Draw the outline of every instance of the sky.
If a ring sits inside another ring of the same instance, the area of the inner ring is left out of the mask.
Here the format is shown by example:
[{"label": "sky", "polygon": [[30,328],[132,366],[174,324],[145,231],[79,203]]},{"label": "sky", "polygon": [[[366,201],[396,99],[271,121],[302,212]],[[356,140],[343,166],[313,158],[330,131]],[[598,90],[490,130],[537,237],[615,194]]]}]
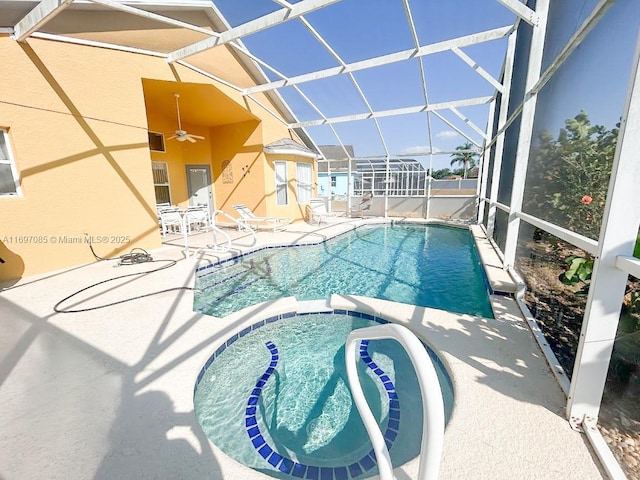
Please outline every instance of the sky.
[{"label": "sky", "polygon": [[[286,76],[290,77],[363,60],[416,47],[402,0],[343,0],[330,6],[305,15],[304,20],[324,39],[340,59],[330,53],[300,20],[293,20],[243,38],[244,43],[252,53]],[[638,0],[619,0],[584,44],[570,59],[546,90],[547,107],[537,126],[555,131],[563,125],[564,119],[574,116],[582,109],[588,110],[595,123],[610,124],[612,118],[619,118],[626,93],[626,85],[635,48],[640,5]],[[421,105],[425,103],[419,60],[415,59],[355,72],[353,76],[341,75],[282,88],[278,91],[300,121],[306,121]],[[334,123],[333,129],[326,125],[307,127],[306,131],[318,145],[343,143],[353,145],[356,157],[417,153],[430,148],[427,113],[379,118],[377,125],[373,120]],[[513,24],[515,15],[496,0],[408,0],[420,46]],[[429,104],[491,95],[495,88],[450,50],[423,57]],[[554,3],[554,20],[550,24],[545,66],[549,64],[599,0],[564,0]],[[467,142],[448,122],[481,144],[482,137],[451,111],[440,111],[446,122],[430,114],[431,139],[433,151],[450,151]],[[231,25],[236,26],[282,8],[274,0],[214,0],[215,4]],[[507,45],[506,38],[462,48],[463,52],[495,78],[499,78]],[[460,112],[484,131],[487,123],[489,104],[459,108]],[[450,167],[449,154],[433,156],[433,168]],[[270,80],[280,80],[280,75],[264,69]],[[576,85],[575,95],[560,95],[571,88]],[[602,45],[618,45],[612,52]],[[415,157],[428,164],[429,157]],[[593,63],[595,48],[599,63]],[[606,90],[602,95],[595,95],[598,89]]]},{"label": "sky", "polygon": [[[534,131],[546,130],[556,136],[566,119],[575,117],[582,109],[587,113],[592,124],[599,124],[611,129],[620,121],[626,100],[634,56],[638,47],[638,38],[640,27],[640,3],[636,0],[617,0],[577,49],[573,52],[540,93],[538,101],[539,106]],[[545,55],[543,61],[543,68],[549,65],[578,25],[587,15],[598,0],[582,0],[582,10],[569,10],[566,5],[554,5],[558,10],[555,22],[550,24]]]}]

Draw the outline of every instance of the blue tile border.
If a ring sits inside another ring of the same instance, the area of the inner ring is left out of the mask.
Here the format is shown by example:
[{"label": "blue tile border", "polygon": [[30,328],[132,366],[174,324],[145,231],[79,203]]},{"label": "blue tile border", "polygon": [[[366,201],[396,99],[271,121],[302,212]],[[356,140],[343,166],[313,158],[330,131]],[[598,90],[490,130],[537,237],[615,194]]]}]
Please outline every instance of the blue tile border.
[{"label": "blue tile border", "polygon": [[[230,337],[218,347],[212,355],[207,360],[198,374],[196,382],[194,386],[194,396],[200,382],[206,371],[217,357],[221,355],[226,349],[229,346],[252,331],[256,330],[267,324],[286,319],[292,318],[296,316],[333,314],[334,315],[346,315],[364,319],[382,324],[391,323],[389,320],[373,315],[353,310],[339,309],[335,309],[324,312],[307,312],[299,314],[294,311],[287,312],[260,320]],[[448,371],[435,351],[434,352],[428,344],[422,342],[430,357],[444,372]],[[448,374],[446,376],[450,386],[453,388],[453,384]]]},{"label": "blue tile border", "polygon": [[[235,263],[239,263],[238,260],[250,255],[266,250],[282,249],[287,248],[301,247],[321,245],[329,240],[333,239],[350,232],[351,230],[348,231],[327,239],[321,241],[309,243],[302,243],[286,245],[266,246],[256,249],[241,253],[232,257],[202,266],[196,268],[196,275],[207,270],[219,268],[226,264],[231,262]],[[206,272],[205,275],[198,275],[200,276],[204,276],[213,272]]]},{"label": "blue tile border", "polygon": [[[318,479],[327,478],[338,480],[356,478],[375,467],[377,462],[373,450],[353,464],[335,467],[320,467],[302,464],[278,454],[266,441],[260,431],[256,415],[263,387],[275,372],[280,358],[277,346],[270,341],[265,344],[271,354],[271,360],[264,373],[258,378],[245,406],[245,425],[248,437],[259,455],[275,468],[284,473],[296,478]],[[385,389],[389,400],[389,409],[387,425],[383,434],[389,451],[398,435],[400,423],[400,403],[394,384],[384,371],[373,360],[368,352],[369,340],[362,340],[358,350],[360,358],[379,380]],[[194,387],[194,395],[208,368],[226,349],[239,339],[265,325],[303,315],[293,311],[262,319],[236,333],[223,342],[207,360],[199,372]],[[306,315],[344,315],[376,322],[381,324],[392,323],[388,320],[374,315],[353,310],[337,309],[326,312],[311,312]],[[422,342],[431,359],[435,363],[446,373],[447,369],[440,358],[430,346]],[[445,378],[453,391],[453,382],[447,373]],[[322,477],[323,470],[326,474]]]},{"label": "blue tile border", "polygon": [[[245,410],[245,428],[252,445],[257,452],[266,462],[279,471],[297,478],[302,478],[305,473],[307,479],[330,480],[348,480],[350,476],[355,478],[372,469],[377,463],[372,450],[354,464],[334,467],[307,465],[299,463],[280,454],[268,444],[261,432],[256,415],[259,402],[263,387],[275,372],[279,359],[279,350],[273,342],[268,341],[264,344],[271,354],[271,362],[263,375],[259,377],[248,398]],[[389,411],[387,427],[383,435],[389,450],[391,449],[398,433],[400,418],[400,406],[393,383],[385,373],[373,361],[368,352],[369,340],[362,340],[359,349],[360,358],[378,377],[385,387],[389,398]]]}]

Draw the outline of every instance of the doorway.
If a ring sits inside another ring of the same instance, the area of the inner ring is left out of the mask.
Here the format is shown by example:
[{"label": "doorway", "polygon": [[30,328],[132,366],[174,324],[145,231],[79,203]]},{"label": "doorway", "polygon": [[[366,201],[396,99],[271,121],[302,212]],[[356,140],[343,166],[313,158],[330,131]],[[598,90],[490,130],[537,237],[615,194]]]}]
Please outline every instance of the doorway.
[{"label": "doorway", "polygon": [[185,165],[189,200],[189,206],[206,206],[211,214],[214,208],[211,179],[211,173],[210,166],[206,165]]}]

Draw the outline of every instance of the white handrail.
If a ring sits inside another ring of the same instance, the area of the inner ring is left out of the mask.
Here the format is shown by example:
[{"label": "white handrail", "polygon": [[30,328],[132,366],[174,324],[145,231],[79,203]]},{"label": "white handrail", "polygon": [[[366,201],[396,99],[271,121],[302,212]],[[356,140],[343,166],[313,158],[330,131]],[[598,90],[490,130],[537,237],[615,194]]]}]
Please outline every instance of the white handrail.
[{"label": "white handrail", "polygon": [[248,245],[240,245],[242,246],[249,247],[254,246],[257,242],[257,238],[255,230],[246,224],[233,217],[227,213],[221,210],[216,210],[213,215],[213,216],[215,222],[215,216],[219,214],[224,216],[231,220],[241,229],[250,232],[253,238],[253,242]]},{"label": "white handrail", "polygon": [[383,435],[365,397],[357,374],[356,345],[360,340],[394,339],[402,345],[411,359],[419,382],[423,406],[423,427],[418,480],[437,480],[443,447],[444,427],[444,407],[440,384],[431,360],[425,348],[420,341],[410,330],[403,326],[389,323],[355,330],[348,335],[345,348],[345,356],[347,375],[354,400],[370,438],[377,461],[381,480],[394,480],[393,468]]},{"label": "white handrail", "polygon": [[[221,214],[234,221],[236,224],[241,225],[234,217],[232,217],[222,210],[215,210],[213,214],[210,226],[213,236],[214,245],[205,247],[198,248],[194,253],[194,257],[198,254],[204,252],[224,253],[229,251],[233,243],[230,237],[226,232],[215,226],[215,219],[216,215]],[[185,258],[189,258],[189,247],[187,223],[188,219],[186,213],[182,219],[182,227],[184,243],[184,250]],[[246,246],[252,246],[256,244],[257,238],[254,230],[248,227],[246,229],[253,235],[253,243]],[[218,241],[217,234],[221,234],[225,240],[225,244],[221,246],[217,245]]]}]

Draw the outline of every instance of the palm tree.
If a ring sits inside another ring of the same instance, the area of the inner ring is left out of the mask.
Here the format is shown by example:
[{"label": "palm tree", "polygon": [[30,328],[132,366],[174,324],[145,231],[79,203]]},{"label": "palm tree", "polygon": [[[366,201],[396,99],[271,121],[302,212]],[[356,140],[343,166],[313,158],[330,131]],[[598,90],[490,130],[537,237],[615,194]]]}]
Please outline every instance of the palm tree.
[{"label": "palm tree", "polygon": [[463,145],[456,147],[457,152],[451,155],[452,159],[450,163],[451,167],[455,164],[462,164],[464,172],[463,174],[463,178],[467,179],[467,173],[468,169],[474,168],[476,164],[475,161],[478,157],[478,153],[471,151],[474,148],[472,144],[467,142]]}]

